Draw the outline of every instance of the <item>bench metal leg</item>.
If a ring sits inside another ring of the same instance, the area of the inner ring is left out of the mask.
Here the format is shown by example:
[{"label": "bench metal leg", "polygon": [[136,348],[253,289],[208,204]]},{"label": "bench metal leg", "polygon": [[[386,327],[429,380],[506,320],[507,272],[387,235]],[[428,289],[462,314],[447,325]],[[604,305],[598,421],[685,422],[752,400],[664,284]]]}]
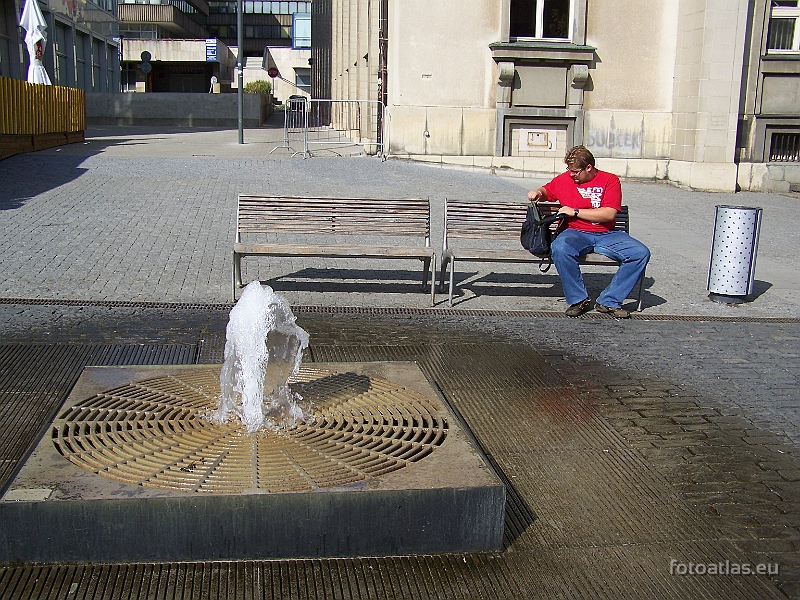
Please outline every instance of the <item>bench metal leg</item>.
[{"label": "bench metal leg", "polygon": [[640,312],[643,310],[641,305],[643,286],[645,275],[645,271],[643,271],[639,281],[638,288],[637,302],[636,306],[636,310]]},{"label": "bench metal leg", "polygon": [[435,305],[435,255],[431,258],[425,258],[421,259],[424,265],[422,283],[423,290],[426,290],[429,274],[430,276],[431,307]]},{"label": "bench metal leg", "polygon": [[423,258],[422,262],[424,266],[422,272],[422,289],[424,290],[428,284],[428,274],[431,278],[431,307],[436,303],[435,289],[436,285],[436,256],[435,254],[430,258]]},{"label": "bench metal leg", "polygon": [[453,307],[453,299],[454,277],[454,267],[455,261],[452,257],[449,262],[450,263],[449,282],[449,307]]},{"label": "bench metal leg", "polygon": [[236,299],[236,291],[237,285],[240,289],[242,287],[241,274],[241,256],[234,252],[233,255],[233,261],[232,278],[233,282],[232,289],[232,299],[235,303]]},{"label": "bench metal leg", "polygon": [[232,301],[235,302],[236,300],[236,255],[234,251],[233,255],[232,264]]},{"label": "bench metal leg", "polygon": [[[435,268],[435,255],[432,260],[428,266],[431,266],[431,270],[430,274],[431,278],[430,284],[431,302],[431,307],[435,306],[435,289],[436,285]],[[427,272],[427,266],[426,269]]]},{"label": "bench metal leg", "polygon": [[443,292],[445,288],[445,275],[448,263],[450,261],[449,257],[444,257],[444,255],[441,259],[438,288],[439,287],[439,292]]}]

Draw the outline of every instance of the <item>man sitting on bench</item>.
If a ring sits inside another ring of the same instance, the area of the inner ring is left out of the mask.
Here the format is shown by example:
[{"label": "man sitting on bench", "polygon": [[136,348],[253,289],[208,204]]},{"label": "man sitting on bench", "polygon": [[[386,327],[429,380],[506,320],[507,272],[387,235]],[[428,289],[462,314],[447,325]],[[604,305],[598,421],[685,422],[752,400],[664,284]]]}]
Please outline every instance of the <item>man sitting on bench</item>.
[{"label": "man sitting on bench", "polygon": [[562,206],[558,212],[567,216],[567,228],[558,235],[551,245],[552,259],[559,274],[567,303],[566,316],[577,317],[592,308],[579,266],[580,257],[593,252],[618,260],[621,264],[608,286],[601,292],[595,303],[595,310],[620,318],[629,318],[629,312],[620,306],[642,276],[650,257],[648,248],[625,232],[615,230],[615,216],[621,209],[622,192],[619,179],[616,175],[596,169],[594,156],[582,145],[569,149],[564,160],[568,170],[540,188],[529,192],[528,197],[530,201],[558,201]]}]

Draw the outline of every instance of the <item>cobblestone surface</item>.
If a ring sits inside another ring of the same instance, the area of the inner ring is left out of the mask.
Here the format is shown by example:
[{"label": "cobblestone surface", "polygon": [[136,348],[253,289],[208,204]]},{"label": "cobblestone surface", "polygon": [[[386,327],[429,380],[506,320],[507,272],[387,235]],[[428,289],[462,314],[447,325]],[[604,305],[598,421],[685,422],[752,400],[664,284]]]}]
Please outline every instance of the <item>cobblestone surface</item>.
[{"label": "cobblestone surface", "polygon": [[484,330],[538,346],[560,349],[571,355],[590,358],[620,369],[633,369],[644,377],[665,379],[679,383],[684,388],[714,401],[722,414],[743,416],[755,426],[771,431],[784,442],[800,449],[800,324],[755,323],[661,322],[618,321],[593,321],[578,319],[503,319],[477,325]]},{"label": "cobblestone surface", "polygon": [[[439,168],[395,160],[383,162],[373,158],[270,158],[269,129],[247,131],[245,146],[234,145],[235,131],[135,133],[130,127],[88,131],[89,142],[10,158],[0,162],[0,208],[5,226],[0,233],[0,297],[189,302],[221,302],[230,300],[231,255],[237,194],[412,196],[432,199],[432,246],[441,248],[444,198],[450,197],[525,202],[526,191],[542,181]],[[631,207],[632,233],[650,247],[653,255],[645,282],[644,307],[648,314],[800,317],[800,271],[792,257],[800,235],[784,215],[793,210],[796,198],[775,194],[716,194],[689,192],[666,184],[624,183],[625,202]],[[427,307],[428,299],[418,284],[420,262],[247,258],[244,262],[245,280],[259,279],[279,290],[295,305]],[[752,303],[735,307],[709,302],[706,287],[714,209],[716,204],[741,204],[765,207]],[[457,306],[468,309],[565,310],[556,272],[542,275],[530,266],[460,263],[457,274]],[[610,269],[587,269],[587,284],[593,297],[610,281]],[[437,303],[447,302],[440,293]]]}]

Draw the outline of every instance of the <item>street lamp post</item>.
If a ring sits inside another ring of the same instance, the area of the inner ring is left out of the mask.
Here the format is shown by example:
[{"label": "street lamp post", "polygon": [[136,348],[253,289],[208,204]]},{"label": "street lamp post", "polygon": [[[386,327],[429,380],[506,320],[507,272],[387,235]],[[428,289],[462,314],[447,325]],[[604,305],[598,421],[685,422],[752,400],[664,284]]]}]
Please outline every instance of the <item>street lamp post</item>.
[{"label": "street lamp post", "polygon": [[238,115],[238,144],[244,144],[243,127],[243,35],[243,0],[237,0],[237,42],[238,46],[237,69]]}]

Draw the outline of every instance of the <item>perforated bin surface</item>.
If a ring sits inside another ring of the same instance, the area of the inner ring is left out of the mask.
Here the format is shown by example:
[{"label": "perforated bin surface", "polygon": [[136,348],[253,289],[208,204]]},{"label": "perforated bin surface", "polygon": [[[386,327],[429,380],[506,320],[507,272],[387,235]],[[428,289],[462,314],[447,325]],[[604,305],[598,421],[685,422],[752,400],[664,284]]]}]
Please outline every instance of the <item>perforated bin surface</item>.
[{"label": "perforated bin surface", "polygon": [[755,264],[762,209],[744,207],[716,206],[714,237],[707,290],[713,293],[735,296],[745,296],[751,293],[754,279]]}]

